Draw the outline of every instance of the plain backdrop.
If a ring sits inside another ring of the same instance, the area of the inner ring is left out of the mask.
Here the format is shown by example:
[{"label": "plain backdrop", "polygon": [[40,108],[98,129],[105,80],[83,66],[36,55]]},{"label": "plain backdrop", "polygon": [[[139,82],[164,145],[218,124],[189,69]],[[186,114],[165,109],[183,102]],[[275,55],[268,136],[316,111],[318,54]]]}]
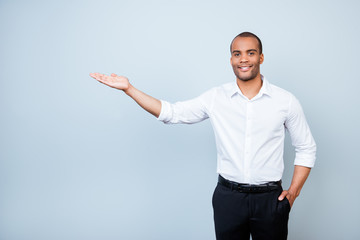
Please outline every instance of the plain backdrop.
[{"label": "plain backdrop", "polygon": [[[182,240],[215,240],[211,199],[217,181],[215,140],[209,120],[193,125],[165,125],[137,106],[135,102],[120,91],[107,87],[88,76],[90,72],[113,73],[127,76],[135,87],[155,97],[172,102],[190,99],[215,86],[235,80],[230,63],[229,45],[234,36],[243,31],[252,31],[262,39],[265,59],[260,71],[270,82],[290,91],[300,100],[318,147],[317,162],[290,214],[289,240],[311,239],[316,240],[360,239],[359,173],[359,125],[360,120],[358,61],[360,36],[358,29],[360,5],[358,1],[179,1],[148,1],[144,0],[124,1],[82,1],[76,0],[38,1],[0,0],[0,240],[111,240],[115,239]],[[286,167],[283,179],[285,189],[289,186],[293,170],[294,150],[287,135],[284,160]]]}]

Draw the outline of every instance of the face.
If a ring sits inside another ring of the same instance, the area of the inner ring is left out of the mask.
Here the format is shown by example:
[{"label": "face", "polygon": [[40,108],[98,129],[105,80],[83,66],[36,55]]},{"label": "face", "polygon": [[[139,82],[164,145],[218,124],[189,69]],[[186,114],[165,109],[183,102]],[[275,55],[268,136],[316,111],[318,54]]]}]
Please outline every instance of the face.
[{"label": "face", "polygon": [[233,42],[231,52],[231,63],[234,72],[238,80],[245,81],[253,80],[257,77],[260,77],[260,66],[264,59],[264,55],[259,53],[259,47],[257,39],[252,37],[236,37]]}]

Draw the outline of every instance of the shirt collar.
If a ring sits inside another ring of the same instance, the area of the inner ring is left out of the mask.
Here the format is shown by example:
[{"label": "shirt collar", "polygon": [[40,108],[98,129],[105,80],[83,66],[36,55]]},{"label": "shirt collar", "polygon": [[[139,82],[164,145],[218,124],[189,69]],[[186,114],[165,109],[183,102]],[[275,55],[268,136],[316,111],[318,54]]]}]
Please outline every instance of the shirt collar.
[{"label": "shirt collar", "polygon": [[[271,96],[271,86],[269,82],[267,80],[263,75],[261,75],[261,79],[263,82],[262,86],[257,96],[260,97],[264,94]],[[233,86],[229,89],[228,94],[231,97],[237,93],[241,95],[243,95],[237,84],[236,80],[232,85]]]}]

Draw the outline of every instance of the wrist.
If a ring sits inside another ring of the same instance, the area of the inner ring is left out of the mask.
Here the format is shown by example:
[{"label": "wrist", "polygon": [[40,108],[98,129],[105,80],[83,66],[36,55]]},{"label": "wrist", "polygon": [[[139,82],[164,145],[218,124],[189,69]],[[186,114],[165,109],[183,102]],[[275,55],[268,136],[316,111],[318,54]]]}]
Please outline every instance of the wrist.
[{"label": "wrist", "polygon": [[289,193],[295,197],[298,197],[300,194],[300,190],[299,189],[290,187],[288,190]]},{"label": "wrist", "polygon": [[123,92],[128,95],[130,96],[132,91],[133,91],[134,87],[129,83],[127,88],[123,89]]}]

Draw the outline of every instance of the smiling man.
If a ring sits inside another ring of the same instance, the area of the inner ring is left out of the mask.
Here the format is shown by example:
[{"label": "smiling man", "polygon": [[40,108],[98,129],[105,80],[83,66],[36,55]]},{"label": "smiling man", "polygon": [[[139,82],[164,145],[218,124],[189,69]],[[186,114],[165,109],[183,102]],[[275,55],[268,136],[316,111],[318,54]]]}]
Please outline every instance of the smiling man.
[{"label": "smiling man", "polygon": [[[300,192],[315,162],[316,145],[309,128],[300,104],[296,98],[289,92],[269,83],[265,77],[260,74],[260,66],[264,60],[261,40],[251,32],[243,32],[235,37],[230,45],[231,55],[230,61],[237,80],[211,89],[194,99],[172,104],[166,101],[156,99],[140,91],[133,86],[126,77],[114,74],[110,76],[92,72],[90,76],[109,86],[123,91],[137,102],[140,106],[166,124],[174,124],[179,123],[192,124],[210,118],[215,135],[217,150],[217,171],[219,175],[218,182],[212,198],[216,236],[218,240],[235,240],[249,239],[251,234],[253,240],[278,240],[287,239],[289,212]],[[283,158],[285,130],[289,132],[296,153],[293,178],[289,190],[282,190],[281,181],[284,168]]]}]

